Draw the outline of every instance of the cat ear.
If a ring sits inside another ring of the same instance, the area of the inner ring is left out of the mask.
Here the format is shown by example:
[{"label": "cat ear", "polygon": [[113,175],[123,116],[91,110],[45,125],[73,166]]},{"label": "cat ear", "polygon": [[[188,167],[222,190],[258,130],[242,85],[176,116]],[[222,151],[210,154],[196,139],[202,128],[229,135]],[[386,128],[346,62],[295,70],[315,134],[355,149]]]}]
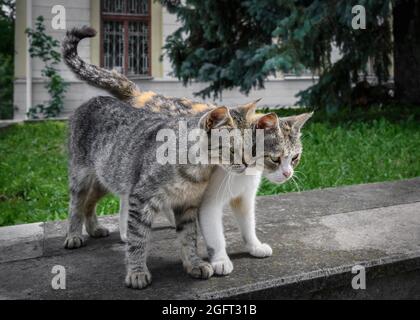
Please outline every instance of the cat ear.
[{"label": "cat ear", "polygon": [[296,116],[296,120],[294,124],[293,123],[293,128],[296,130],[300,130],[309,119],[313,116],[314,112],[309,112],[311,113],[306,113]]},{"label": "cat ear", "polygon": [[313,116],[313,112],[309,112],[311,113],[306,113],[295,116],[285,117],[286,118],[281,118],[280,121],[285,122],[286,122],[291,129],[295,131],[300,131],[301,129],[308,120]]},{"label": "cat ear", "polygon": [[254,101],[246,104],[239,107],[239,109],[248,119],[248,117],[252,117],[255,114],[257,107],[258,102],[261,101],[261,97],[260,99]]},{"label": "cat ear", "polygon": [[228,126],[232,126],[233,128],[233,120],[227,107],[219,107],[210,111],[203,116],[200,121],[200,125],[204,130],[209,131],[209,130],[219,128],[226,125]]},{"label": "cat ear", "polygon": [[277,128],[279,125],[279,120],[277,114],[273,113],[268,113],[270,114],[267,114],[258,119],[256,127],[258,129],[270,129]]}]

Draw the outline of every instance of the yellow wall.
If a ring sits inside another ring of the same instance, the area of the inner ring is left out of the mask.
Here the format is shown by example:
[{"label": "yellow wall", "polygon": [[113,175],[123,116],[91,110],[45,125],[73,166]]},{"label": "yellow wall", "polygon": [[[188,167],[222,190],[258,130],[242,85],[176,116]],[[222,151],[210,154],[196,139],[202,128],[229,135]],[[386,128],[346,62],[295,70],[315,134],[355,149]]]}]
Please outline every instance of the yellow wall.
[{"label": "yellow wall", "polygon": [[91,27],[93,27],[97,32],[97,36],[91,39],[91,63],[95,65],[100,65],[100,42],[101,32],[100,9],[100,0],[91,0],[90,6],[91,10],[90,11]]},{"label": "yellow wall", "polygon": [[16,5],[16,10],[15,33],[15,68],[14,72],[15,74],[15,78],[24,78],[26,75],[26,58],[27,48],[25,31],[26,27],[26,0],[17,0]]},{"label": "yellow wall", "polygon": [[160,57],[162,53],[162,37],[163,39],[162,30],[162,8],[161,4],[152,0],[151,17],[151,33],[152,31],[151,38],[152,45],[151,49],[152,77],[163,77],[163,65],[161,61],[160,62]]}]

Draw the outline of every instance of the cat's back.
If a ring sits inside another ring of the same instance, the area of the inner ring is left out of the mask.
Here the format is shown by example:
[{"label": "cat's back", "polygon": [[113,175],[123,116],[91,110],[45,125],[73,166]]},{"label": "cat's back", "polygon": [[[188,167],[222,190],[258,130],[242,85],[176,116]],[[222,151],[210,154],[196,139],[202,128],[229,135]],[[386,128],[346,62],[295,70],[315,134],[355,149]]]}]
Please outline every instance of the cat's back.
[{"label": "cat's back", "polygon": [[134,127],[142,123],[155,122],[160,120],[164,121],[168,117],[163,114],[157,114],[147,109],[135,109],[130,105],[116,98],[108,96],[99,96],[93,98],[86,102],[76,109],[70,120],[70,124],[71,130],[92,131],[99,131],[96,133],[106,132],[110,133],[119,129],[126,127]]},{"label": "cat's back", "polygon": [[105,96],[99,96],[91,99],[76,109],[70,120],[70,147],[74,146],[73,149],[94,150],[100,152],[101,149],[113,148],[132,149],[137,149],[139,145],[149,145],[152,149],[157,134],[160,129],[170,128],[175,129],[178,127],[177,122],[179,120],[170,115],[153,112],[147,109],[137,109],[128,104],[113,97]]},{"label": "cat's back", "polygon": [[80,121],[85,122],[90,122],[91,126],[95,122],[99,122],[103,123],[103,121],[110,120],[113,122],[121,121],[125,119],[133,118],[132,109],[129,105],[113,97],[107,96],[99,96],[91,99],[86,102],[76,109],[70,120],[72,122],[76,122]]}]

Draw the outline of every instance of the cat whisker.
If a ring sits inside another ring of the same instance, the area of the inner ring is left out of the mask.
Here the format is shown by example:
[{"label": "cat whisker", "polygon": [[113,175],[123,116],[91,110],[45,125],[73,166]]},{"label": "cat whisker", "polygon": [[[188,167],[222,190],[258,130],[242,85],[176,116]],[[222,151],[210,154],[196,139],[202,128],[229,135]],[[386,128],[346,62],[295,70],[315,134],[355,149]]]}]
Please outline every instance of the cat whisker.
[{"label": "cat whisker", "polygon": [[[220,191],[222,187],[223,186],[224,186],[225,181],[227,177],[226,174],[223,178],[223,179],[219,186],[216,196],[216,198],[220,200],[219,195]],[[222,193],[222,197],[224,192],[224,190]]]},{"label": "cat whisker", "polygon": [[296,174],[300,174],[304,176],[304,178],[308,178],[307,177],[303,172],[295,170],[294,173]]},{"label": "cat whisker", "polygon": [[302,183],[302,179],[301,181],[302,178],[297,175],[292,176],[297,179],[296,180],[300,183]]},{"label": "cat whisker", "polygon": [[234,197],[231,187],[232,177],[229,173],[228,185],[229,189],[229,193],[232,199]]},{"label": "cat whisker", "polygon": [[299,175],[295,174],[294,177],[299,183],[303,185],[306,179],[306,177],[300,177]]},{"label": "cat whisker", "polygon": [[230,178],[230,174],[228,173],[225,180],[225,185],[223,191],[223,196],[226,197],[226,195],[229,190],[229,184]]},{"label": "cat whisker", "polygon": [[219,186],[216,194],[216,198],[218,198],[219,197],[219,193],[221,188],[223,184],[224,178],[226,177],[223,177],[223,179]]},{"label": "cat whisker", "polygon": [[299,194],[301,191],[298,184],[295,179],[296,178],[292,176],[291,179],[294,183],[298,191]]}]

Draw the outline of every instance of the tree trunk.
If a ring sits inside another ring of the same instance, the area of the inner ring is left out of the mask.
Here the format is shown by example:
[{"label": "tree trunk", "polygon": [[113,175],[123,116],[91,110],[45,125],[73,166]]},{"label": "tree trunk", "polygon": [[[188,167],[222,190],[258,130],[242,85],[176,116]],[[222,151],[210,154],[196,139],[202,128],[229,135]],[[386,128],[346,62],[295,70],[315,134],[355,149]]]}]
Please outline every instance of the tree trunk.
[{"label": "tree trunk", "polygon": [[420,106],[420,0],[397,0],[393,12],[394,57],[394,68],[395,94],[397,101],[407,104]]}]

